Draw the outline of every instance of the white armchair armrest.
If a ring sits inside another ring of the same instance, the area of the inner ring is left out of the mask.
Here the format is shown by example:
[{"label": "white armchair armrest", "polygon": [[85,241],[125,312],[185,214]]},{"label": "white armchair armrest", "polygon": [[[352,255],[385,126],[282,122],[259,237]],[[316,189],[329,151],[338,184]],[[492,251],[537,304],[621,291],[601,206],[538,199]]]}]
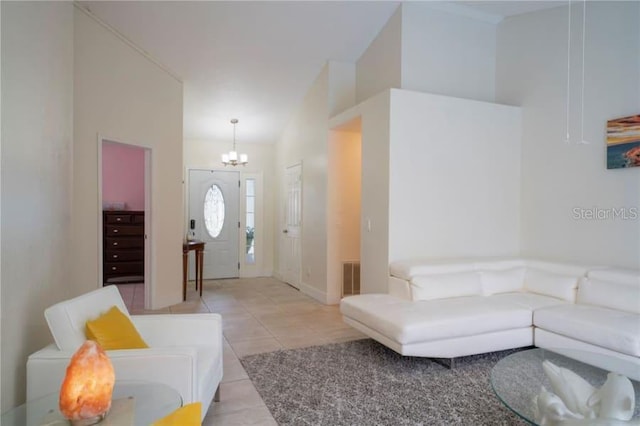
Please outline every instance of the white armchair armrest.
[{"label": "white armchair armrest", "polygon": [[[181,395],[185,404],[195,400],[198,393],[194,380],[197,376],[196,369],[198,361],[196,348],[184,346],[180,347],[171,347],[140,349],[106,351],[114,367],[116,379],[123,378],[129,381],[149,381],[151,376],[155,382],[166,384],[177,390]],[[32,400],[54,392],[59,391],[70,359],[73,353],[58,350],[55,345],[51,345],[29,356],[27,363],[27,400]]]},{"label": "white armchair armrest", "polygon": [[222,345],[222,317],[218,314],[193,314],[175,315],[175,314],[161,315],[132,315],[132,320],[138,331],[148,345],[152,347],[162,347],[191,345],[214,346]]}]

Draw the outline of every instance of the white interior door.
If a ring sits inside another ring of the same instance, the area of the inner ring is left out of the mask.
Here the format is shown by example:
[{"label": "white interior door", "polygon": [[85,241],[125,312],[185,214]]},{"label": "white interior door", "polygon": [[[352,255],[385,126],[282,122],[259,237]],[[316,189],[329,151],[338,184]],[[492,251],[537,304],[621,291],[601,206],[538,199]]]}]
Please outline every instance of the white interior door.
[{"label": "white interior door", "polygon": [[284,281],[299,289],[301,278],[301,238],[302,216],[302,164],[289,167],[285,170],[285,199],[283,225],[281,241],[281,269]]},{"label": "white interior door", "polygon": [[[209,279],[230,278],[239,277],[239,172],[227,171],[199,170],[189,170],[189,228],[195,232],[195,239],[205,242],[203,269],[203,279]],[[190,271],[193,270],[194,257],[193,252],[190,256]]]}]

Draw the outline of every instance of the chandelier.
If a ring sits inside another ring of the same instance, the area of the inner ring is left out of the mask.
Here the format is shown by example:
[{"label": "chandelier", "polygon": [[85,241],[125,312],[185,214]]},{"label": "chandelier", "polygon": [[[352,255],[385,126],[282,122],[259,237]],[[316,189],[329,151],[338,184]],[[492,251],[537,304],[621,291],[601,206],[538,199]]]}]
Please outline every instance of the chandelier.
[{"label": "chandelier", "polygon": [[238,119],[235,118],[230,121],[233,125],[233,149],[227,154],[222,154],[222,162],[225,166],[229,165],[236,166],[240,164],[244,166],[248,163],[248,154],[242,154],[238,155],[236,148],[236,124],[238,123]]}]

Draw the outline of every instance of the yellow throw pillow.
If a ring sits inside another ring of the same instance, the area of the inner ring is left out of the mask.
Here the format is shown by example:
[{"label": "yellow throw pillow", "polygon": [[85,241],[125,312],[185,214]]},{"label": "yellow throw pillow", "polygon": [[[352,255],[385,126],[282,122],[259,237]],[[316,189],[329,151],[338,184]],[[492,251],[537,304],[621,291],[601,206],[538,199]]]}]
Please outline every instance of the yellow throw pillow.
[{"label": "yellow throw pillow", "polygon": [[151,426],[201,426],[201,402],[196,402],[184,406],[176,410],[170,414],[154,422]]},{"label": "yellow throw pillow", "polygon": [[150,347],[144,341],[129,318],[115,306],[108,311],[97,318],[86,323],[86,335],[87,339],[96,341],[105,350],[130,349],[141,349]]}]

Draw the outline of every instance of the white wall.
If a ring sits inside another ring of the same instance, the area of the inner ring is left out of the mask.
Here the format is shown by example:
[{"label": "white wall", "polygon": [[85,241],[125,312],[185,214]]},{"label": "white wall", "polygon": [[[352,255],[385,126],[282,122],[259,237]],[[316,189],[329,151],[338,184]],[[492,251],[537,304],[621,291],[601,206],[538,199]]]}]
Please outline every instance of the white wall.
[{"label": "white wall", "polygon": [[356,65],[352,64],[333,61],[329,61],[329,80],[330,84],[329,97],[329,116],[333,116],[346,110],[354,106],[356,101]]},{"label": "white wall", "polygon": [[518,256],[520,241],[520,145],[521,133],[519,108],[490,103],[402,90],[392,90],[390,114],[389,261],[418,257],[431,258],[447,258],[501,256]]},{"label": "white wall", "polygon": [[[286,167],[302,162],[303,179],[302,223],[302,274],[301,290],[322,301],[326,301],[327,286],[326,235],[327,161],[327,146],[328,130],[327,125],[329,109],[329,66],[325,66],[306,95],[301,105],[286,127],[276,146],[276,175],[278,179],[277,215],[274,226],[277,231],[283,229],[283,211],[285,192],[283,176]],[[277,269],[276,276],[282,276],[280,269],[280,232],[278,231],[275,243],[276,253],[275,264]]]},{"label": "white wall", "polygon": [[[261,220],[263,230],[256,229],[256,244],[261,240],[262,253],[258,253],[255,269],[245,266],[241,266],[241,275],[271,276],[273,272],[274,252],[274,231],[279,228],[274,229],[275,213],[276,180],[275,173],[275,146],[271,144],[259,144],[237,143],[238,152],[246,153],[249,157],[249,163],[245,166],[240,166],[232,169],[241,173],[241,179],[250,174],[261,174],[263,181],[263,215]],[[221,155],[228,152],[232,147],[232,141],[191,140],[187,139],[184,143],[184,158],[185,184],[188,185],[188,180],[187,170],[191,168],[213,169],[218,170],[230,170],[221,164]],[[187,191],[185,191],[185,219],[182,232],[186,235],[188,212],[186,201]],[[241,214],[244,214],[244,203],[241,203]],[[244,242],[240,245],[244,248]]]},{"label": "white wall", "polygon": [[361,217],[361,244],[360,248],[361,268],[361,293],[378,293],[387,291],[387,284],[389,257],[389,178],[390,98],[390,91],[386,90],[369,99],[358,107],[361,112],[362,126],[362,134]]},{"label": "white wall", "polygon": [[436,9],[427,2],[406,2],[401,4],[375,39],[356,62],[356,98],[358,103],[389,88],[398,88],[486,101],[494,101],[495,92],[496,26],[492,23]]},{"label": "white wall", "polygon": [[402,45],[394,48],[401,51],[401,86],[396,86],[405,89],[486,101],[494,101],[496,47],[496,28],[494,24],[434,9],[430,6],[429,2],[407,2],[402,4]]},{"label": "white wall", "polygon": [[2,287],[1,350],[1,412],[25,402],[26,360],[28,355],[49,343],[51,339],[43,314],[45,308],[71,295],[69,264],[73,261],[70,250],[73,107],[73,5],[67,2],[1,2],[2,119],[1,134],[2,145],[1,232],[2,257],[1,274]]},{"label": "white wall", "polygon": [[[640,267],[640,219],[579,220],[574,215],[574,209],[600,209],[605,210],[640,207],[640,168],[606,170],[605,127],[608,119],[636,114],[640,111],[640,94],[635,88],[640,87],[640,2],[587,2],[584,134],[590,145],[568,144],[564,143],[566,122],[567,8],[563,7],[512,17],[501,23],[498,28],[497,67],[497,99],[501,102],[523,105],[522,190],[522,247],[524,255],[568,260],[582,263]],[[573,14],[570,134],[574,142],[580,139],[582,23],[582,7],[574,6]]]},{"label": "white wall", "polygon": [[356,63],[356,102],[359,103],[387,89],[401,87],[402,81],[401,67],[402,55],[402,38],[403,14],[402,10],[404,6],[400,5],[380,32],[361,56]]},{"label": "white wall", "polygon": [[181,247],[183,239],[182,128],[183,107],[182,102],[182,84],[110,31],[76,8],[74,15],[75,32],[74,37],[74,167],[73,282],[76,294],[92,290],[101,285],[97,281],[101,261],[98,254],[98,234],[100,209],[98,203],[97,134],[114,141],[151,148],[152,189],[151,194],[151,280],[151,308],[155,309],[181,302],[182,272]]}]

